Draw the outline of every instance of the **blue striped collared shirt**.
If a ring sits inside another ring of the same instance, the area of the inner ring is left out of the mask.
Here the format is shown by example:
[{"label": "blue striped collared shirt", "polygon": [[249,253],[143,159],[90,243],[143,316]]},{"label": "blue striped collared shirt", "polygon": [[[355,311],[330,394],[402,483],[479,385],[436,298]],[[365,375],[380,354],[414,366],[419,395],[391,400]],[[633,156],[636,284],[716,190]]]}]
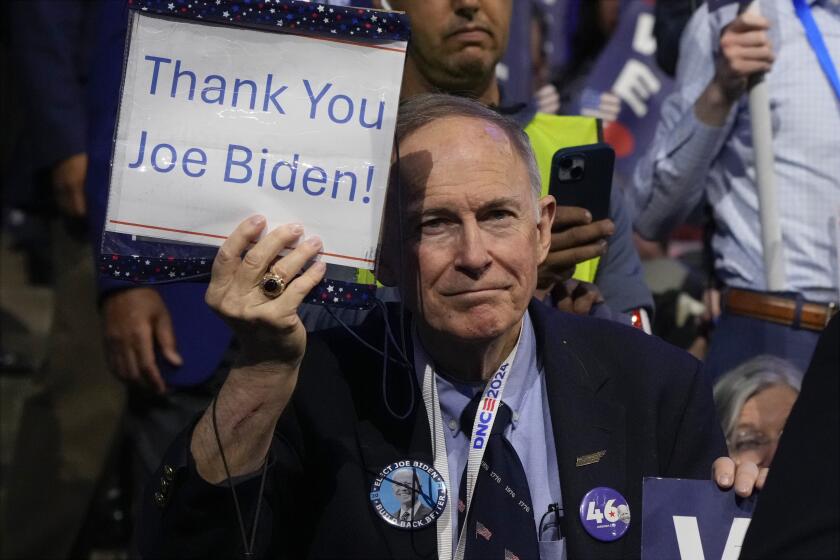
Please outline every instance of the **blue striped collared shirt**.
[{"label": "blue striped collared shirt", "polygon": [[[635,229],[646,238],[658,238],[685,219],[704,197],[712,205],[715,231],[712,241],[716,274],[728,286],[766,291],[757,194],[748,105],[745,95],[733,108],[725,125],[719,128],[707,126],[696,119],[693,106],[714,75],[714,58],[722,29],[734,18],[736,6],[727,6],[710,13],[704,5],[694,16],[683,34],[675,92],[665,101],[655,140],[637,168],[630,200],[635,209]],[[840,281],[838,222],[840,218],[840,102],[820,67],[790,0],[761,0],[761,11],[772,23],[770,34],[776,57],[772,70],[766,76],[770,98],[779,217],[783,239],[786,290],[800,293],[808,300],[826,303],[837,300]],[[840,3],[836,0],[810,0],[813,14],[835,65],[840,61]]]},{"label": "blue striped collared shirt", "polygon": [[[529,315],[526,311],[518,350],[512,366],[502,399],[513,411],[513,420],[504,433],[516,451],[525,471],[531,495],[536,528],[551,503],[562,503],[559,472],[545,384],[545,375],[537,358],[536,339]],[[460,429],[459,419],[463,410],[474,396],[484,388],[484,383],[461,383],[437,374],[438,396],[445,429],[448,464],[449,468],[448,479],[451,504],[458,504],[461,478],[467,461],[470,435]],[[555,527],[540,534],[540,560],[563,560],[565,556],[565,542]],[[421,383],[428,357],[415,333],[414,337],[415,367]],[[457,535],[457,509],[452,510],[453,538]]]}]

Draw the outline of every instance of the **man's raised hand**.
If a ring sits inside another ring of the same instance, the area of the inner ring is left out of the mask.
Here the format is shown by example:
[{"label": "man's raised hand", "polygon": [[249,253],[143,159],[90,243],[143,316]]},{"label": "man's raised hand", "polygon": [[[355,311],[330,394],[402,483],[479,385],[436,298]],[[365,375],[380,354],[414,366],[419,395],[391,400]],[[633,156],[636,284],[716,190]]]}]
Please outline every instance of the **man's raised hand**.
[{"label": "man's raised hand", "polygon": [[714,76],[695,104],[695,114],[699,120],[707,125],[715,127],[723,126],[733,106],[746,90],[750,76],[770,71],[774,60],[774,55],[768,32],[770,25],[769,20],[756,13],[744,12],[723,29],[720,39],[720,49],[716,59]]},{"label": "man's raised hand", "polygon": [[[211,280],[205,298],[208,305],[218,313],[232,329],[242,348],[239,364],[244,366],[265,363],[275,363],[297,368],[305,351],[306,336],[305,329],[296,312],[306,294],[322,279],[326,268],[324,263],[315,263],[297,277],[303,267],[318,254],[322,246],[321,240],[316,237],[297,243],[303,234],[303,227],[297,224],[280,226],[259,239],[266,224],[264,216],[254,216],[241,223],[222,245],[213,264]],[[286,285],[281,295],[272,299],[262,292],[261,285],[264,275],[270,272],[282,277]],[[285,257],[277,258],[281,251],[296,245]]]},{"label": "man's raised hand", "polygon": [[[322,246],[320,239],[314,237],[299,243],[303,233],[302,226],[295,224],[280,226],[259,239],[266,225],[265,217],[254,216],[241,223],[220,248],[213,265],[206,301],[232,329],[240,345],[240,353],[213,405],[206,411],[194,430],[190,448],[200,475],[210,483],[218,483],[229,476],[238,476],[254,472],[260,467],[269,448],[275,424],[285,408],[296,386],[298,370],[306,347],[306,332],[297,312],[304,297],[324,276],[326,266],[318,261],[300,274],[307,262],[316,257]],[[270,272],[283,279],[285,287],[275,298],[262,290],[263,277]],[[226,451],[228,468],[221,459],[221,447]],[[279,252],[293,248],[286,256],[278,258]]]},{"label": "man's raised hand", "polygon": [[746,89],[748,78],[755,74],[769,71],[774,60],[774,56],[768,33],[769,21],[760,15],[747,12],[741,14],[723,30],[720,40],[720,52],[716,65],[715,80],[729,101],[736,101]]}]

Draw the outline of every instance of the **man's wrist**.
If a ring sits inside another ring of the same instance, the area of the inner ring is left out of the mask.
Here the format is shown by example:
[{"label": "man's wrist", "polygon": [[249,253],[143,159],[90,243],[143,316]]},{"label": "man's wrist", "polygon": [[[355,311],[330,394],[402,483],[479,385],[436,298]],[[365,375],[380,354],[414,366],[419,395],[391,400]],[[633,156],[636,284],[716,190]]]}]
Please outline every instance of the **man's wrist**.
[{"label": "man's wrist", "polygon": [[260,402],[260,408],[267,407],[272,410],[276,406],[284,407],[295,387],[299,370],[299,366],[276,362],[260,362],[247,365],[235,364],[231,369],[225,383],[228,396],[233,402],[244,403]]},{"label": "man's wrist", "polygon": [[721,127],[725,124],[729,114],[737,98],[729,92],[714,78],[709,84],[695,103],[694,108],[694,112],[697,119],[702,123],[708,126],[715,127]]}]

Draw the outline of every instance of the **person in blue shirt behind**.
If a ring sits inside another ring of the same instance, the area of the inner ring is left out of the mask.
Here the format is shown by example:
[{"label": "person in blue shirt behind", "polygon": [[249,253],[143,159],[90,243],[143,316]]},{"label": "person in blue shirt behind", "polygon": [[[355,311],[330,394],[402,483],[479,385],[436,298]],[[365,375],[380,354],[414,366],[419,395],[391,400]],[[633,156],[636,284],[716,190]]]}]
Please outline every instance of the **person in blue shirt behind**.
[{"label": "person in blue shirt behind", "polygon": [[[707,3],[696,11],[682,36],[675,92],[665,101],[654,142],[638,165],[634,180],[635,230],[646,239],[661,239],[704,200],[711,206],[714,230],[711,242],[716,279],[722,290],[722,311],[712,338],[705,371],[713,379],[755,355],[772,354],[789,360],[801,370],[806,370],[820,332],[836,310],[840,292],[840,245],[837,234],[840,217],[840,175],[837,164],[837,131],[840,127],[840,81],[833,87],[830,75],[840,57],[840,4],[833,0],[766,0],[759,2],[762,15],[748,12],[737,14],[737,3],[711,9]],[[764,74],[770,99],[777,202],[785,272],[783,291],[770,293],[765,278],[751,123],[746,92],[749,81]],[[817,34],[823,38],[828,64],[824,68],[806,30],[807,13],[811,15]]]}]

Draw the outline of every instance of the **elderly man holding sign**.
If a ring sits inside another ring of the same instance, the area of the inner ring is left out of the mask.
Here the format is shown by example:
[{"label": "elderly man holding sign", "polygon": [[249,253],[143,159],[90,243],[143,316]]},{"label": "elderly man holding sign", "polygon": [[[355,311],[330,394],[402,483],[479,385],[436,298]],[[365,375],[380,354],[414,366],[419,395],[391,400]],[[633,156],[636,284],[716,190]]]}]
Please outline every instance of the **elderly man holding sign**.
[{"label": "elderly man holding sign", "polygon": [[[307,335],[296,311],[305,295],[325,274],[322,263],[307,265],[323,248],[298,225],[280,226],[261,237],[266,222],[259,215],[242,222],[221,247],[206,298],[234,330],[243,352],[211,407],[173,446],[159,474],[163,482],[146,501],[141,540],[148,557],[208,556],[370,558],[551,558],[638,557],[642,476],[705,478],[726,447],[696,360],[633,329],[610,322],[558,313],[532,300],[539,265],[549,250],[555,200],[539,196],[539,178],[527,139],[516,124],[471,100],[441,95],[419,96],[401,106],[397,128],[398,156],[392,175],[377,277],[399,287],[405,307],[371,314],[361,327]],[[712,470],[719,484],[747,495],[763,478],[754,464],[735,465],[721,457]],[[409,515],[396,515],[401,484],[412,492]]]}]

